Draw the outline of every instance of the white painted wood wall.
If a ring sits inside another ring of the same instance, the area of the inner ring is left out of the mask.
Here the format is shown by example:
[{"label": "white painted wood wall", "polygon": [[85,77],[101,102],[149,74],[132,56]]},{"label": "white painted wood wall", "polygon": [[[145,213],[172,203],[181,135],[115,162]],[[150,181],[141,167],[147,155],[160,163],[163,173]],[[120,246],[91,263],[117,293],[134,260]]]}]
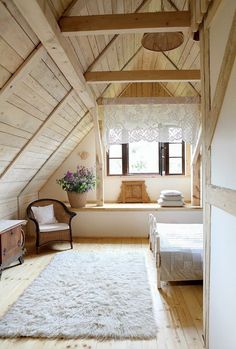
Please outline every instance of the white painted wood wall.
[{"label": "white painted wood wall", "polygon": [[[236,292],[235,256],[236,236],[236,216],[224,210],[223,203],[227,205],[231,205],[235,212],[235,206],[231,199],[224,196],[223,191],[220,200],[222,203],[222,207],[218,208],[216,197],[212,196],[211,215],[211,243],[210,266],[210,282],[209,299],[210,303],[209,322],[209,349],[234,349],[236,344],[235,320],[236,308],[235,296]],[[236,139],[236,116],[235,118],[236,104],[235,92],[236,90],[236,63],[234,58],[234,64],[231,72],[222,107],[211,146],[211,184],[220,187],[236,190],[236,163],[235,159]],[[223,1],[211,24],[209,33],[210,51],[210,85],[212,100],[217,87],[217,81],[223,59],[223,57],[236,9],[236,2],[232,0]],[[235,47],[236,39],[236,29],[234,29],[234,43],[231,44]],[[234,28],[236,28],[236,22],[234,18]]]},{"label": "white painted wood wall", "polygon": [[235,269],[236,219],[236,199],[235,160],[234,152],[236,145],[236,121],[235,117],[236,101],[235,97],[236,81],[236,4],[234,0],[220,1],[216,0],[212,4],[202,26],[200,35],[201,43],[202,84],[203,140],[203,163],[204,167],[203,186],[205,252],[204,275],[204,335],[207,349],[234,349],[236,341],[235,322],[236,305],[235,301],[236,285]]}]

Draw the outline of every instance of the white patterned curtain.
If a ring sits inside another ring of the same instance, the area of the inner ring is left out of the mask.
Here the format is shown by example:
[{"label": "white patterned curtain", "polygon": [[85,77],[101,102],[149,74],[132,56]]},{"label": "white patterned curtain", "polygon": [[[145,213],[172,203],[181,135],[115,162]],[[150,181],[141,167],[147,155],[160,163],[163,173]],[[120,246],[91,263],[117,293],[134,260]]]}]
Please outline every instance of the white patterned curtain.
[{"label": "white patterned curtain", "polygon": [[167,142],[184,141],[188,143],[194,143],[198,130],[200,122],[200,109],[198,104],[192,104],[185,103],[181,104],[139,104],[135,105],[107,104],[104,105],[104,140],[106,145],[115,144],[120,144],[136,142],[143,140],[153,142],[151,141]]}]

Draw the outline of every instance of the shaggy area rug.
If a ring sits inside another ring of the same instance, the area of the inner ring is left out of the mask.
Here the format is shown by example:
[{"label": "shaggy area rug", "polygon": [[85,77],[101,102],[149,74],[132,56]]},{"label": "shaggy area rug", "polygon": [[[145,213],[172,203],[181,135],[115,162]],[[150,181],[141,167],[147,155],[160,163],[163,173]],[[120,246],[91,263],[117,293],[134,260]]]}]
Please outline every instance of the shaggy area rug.
[{"label": "shaggy area rug", "polygon": [[96,338],[102,340],[113,338],[122,339],[147,339],[156,337],[157,328],[153,313],[151,293],[148,282],[145,261],[145,256],[141,253],[120,252],[116,253],[63,252],[56,255],[50,263],[32,283],[12,306],[0,321],[0,337],[35,337],[58,338]]}]

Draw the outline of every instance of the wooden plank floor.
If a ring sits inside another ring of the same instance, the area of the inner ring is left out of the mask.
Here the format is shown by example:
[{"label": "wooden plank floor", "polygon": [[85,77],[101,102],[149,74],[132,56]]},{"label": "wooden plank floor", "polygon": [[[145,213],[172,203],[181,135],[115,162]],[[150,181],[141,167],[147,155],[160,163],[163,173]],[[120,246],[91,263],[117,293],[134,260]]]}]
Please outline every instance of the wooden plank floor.
[{"label": "wooden plank floor", "polygon": [[[158,331],[156,339],[145,341],[116,341],[112,340],[103,342],[99,342],[95,340],[78,339],[74,340],[65,340],[35,339],[31,338],[25,339],[0,339],[0,349],[51,349],[55,348],[78,349],[202,349],[202,285],[165,285],[160,293],[156,288],[156,278],[154,265],[151,254],[148,247],[148,243],[146,239],[77,239],[74,245],[74,249],[86,251],[94,251],[101,252],[107,250],[111,251],[119,249],[121,250],[144,251],[147,256],[147,261],[149,277],[154,299],[154,306],[158,321]],[[21,266],[4,271],[0,283],[0,316],[6,311],[9,305],[16,301],[19,296],[24,290],[47,264],[55,254],[56,250],[43,250],[39,255],[35,255],[30,245],[25,259],[25,263]],[[63,245],[58,245],[53,248],[62,249]],[[41,299],[35,299],[35,303]]]}]

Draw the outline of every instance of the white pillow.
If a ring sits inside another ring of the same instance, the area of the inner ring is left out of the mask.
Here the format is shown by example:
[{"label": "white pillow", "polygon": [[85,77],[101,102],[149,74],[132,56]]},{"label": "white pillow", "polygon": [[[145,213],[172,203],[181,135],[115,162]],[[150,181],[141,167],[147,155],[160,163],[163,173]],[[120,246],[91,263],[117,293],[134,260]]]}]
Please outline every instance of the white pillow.
[{"label": "white pillow", "polygon": [[37,220],[39,224],[51,224],[56,223],[58,222],[55,217],[54,212],[54,208],[52,204],[51,205],[45,206],[37,206],[39,207],[33,206],[31,207],[36,220]]},{"label": "white pillow", "polygon": [[182,194],[180,191],[176,190],[162,190],[161,193],[161,195],[168,196],[181,196]]}]

